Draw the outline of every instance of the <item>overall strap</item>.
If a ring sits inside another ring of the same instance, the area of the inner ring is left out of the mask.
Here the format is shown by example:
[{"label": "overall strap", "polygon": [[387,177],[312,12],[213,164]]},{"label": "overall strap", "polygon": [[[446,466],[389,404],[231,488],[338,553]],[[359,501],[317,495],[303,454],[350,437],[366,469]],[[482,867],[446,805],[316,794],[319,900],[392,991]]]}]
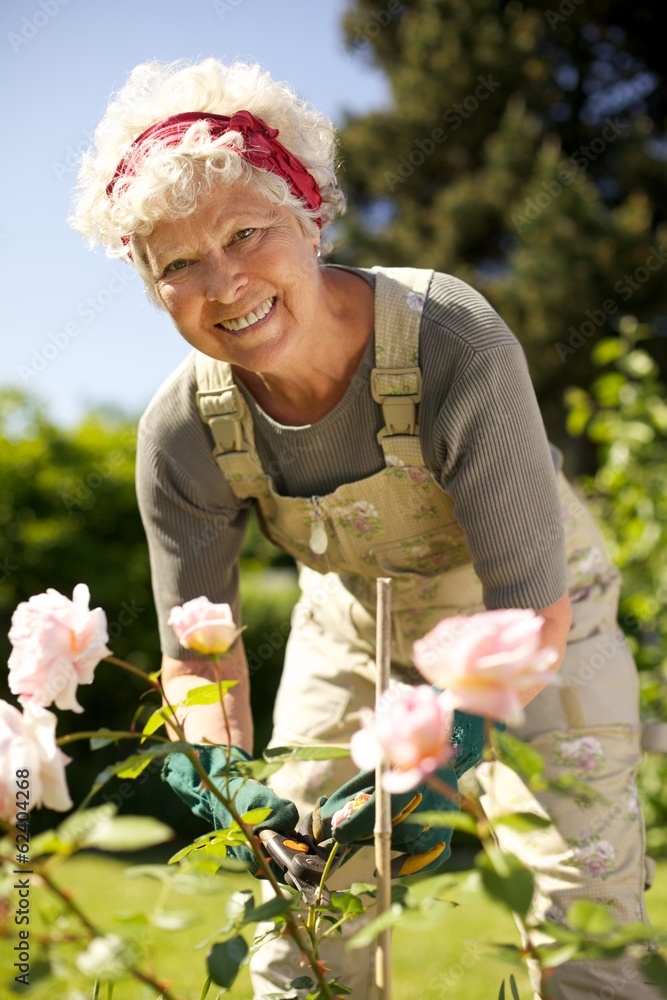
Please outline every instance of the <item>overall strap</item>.
[{"label": "overall strap", "polygon": [[270,494],[269,484],[256,453],[252,418],[244,399],[234,380],[230,365],[195,351],[195,367],[197,387],[196,401],[201,418],[209,427],[214,441],[213,456],[224,474],[235,496],[243,499]]},{"label": "overall strap", "polygon": [[422,376],[418,366],[420,325],[425,299],[433,274],[432,270],[422,269],[373,267],[376,276],[375,297],[375,319],[376,365],[371,374],[371,391],[374,400],[381,405],[385,424],[377,436],[388,466],[400,464],[413,467],[425,465],[419,439],[418,406],[421,400]]}]

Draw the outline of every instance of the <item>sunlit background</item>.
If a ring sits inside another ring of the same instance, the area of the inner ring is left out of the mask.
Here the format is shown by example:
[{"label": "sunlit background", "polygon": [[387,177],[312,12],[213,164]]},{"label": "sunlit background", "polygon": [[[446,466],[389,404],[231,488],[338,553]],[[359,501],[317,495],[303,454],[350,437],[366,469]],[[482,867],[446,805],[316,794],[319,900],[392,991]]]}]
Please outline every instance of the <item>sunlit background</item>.
[{"label": "sunlit background", "polygon": [[5,0],[0,9],[3,154],[1,163],[0,256],[2,263],[3,310],[0,382],[18,385],[43,398],[56,422],[71,424],[90,406],[111,405],[138,416],[161,381],[189,350],[165,316],[148,303],[132,268],[106,258],[102,251],[90,252],[67,222],[80,153],[89,146],[110,94],[124,83],[131,69],[144,60],[192,60],[213,56],[227,62],[238,58],[257,63],[339,123],[346,110],[359,112],[386,104],[389,84],[357,53],[344,49],[341,21],[345,0],[195,0],[186,4],[170,0],[42,0]]}]

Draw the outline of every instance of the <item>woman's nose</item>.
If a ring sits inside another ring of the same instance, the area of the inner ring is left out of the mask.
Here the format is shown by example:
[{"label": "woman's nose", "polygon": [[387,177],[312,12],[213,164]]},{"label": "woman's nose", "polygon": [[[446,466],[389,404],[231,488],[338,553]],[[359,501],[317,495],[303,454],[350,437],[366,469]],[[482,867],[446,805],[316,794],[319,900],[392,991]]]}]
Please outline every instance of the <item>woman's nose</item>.
[{"label": "woman's nose", "polygon": [[241,296],[247,283],[247,277],[239,263],[232,257],[221,252],[208,258],[205,276],[205,293],[208,300],[231,304]]}]

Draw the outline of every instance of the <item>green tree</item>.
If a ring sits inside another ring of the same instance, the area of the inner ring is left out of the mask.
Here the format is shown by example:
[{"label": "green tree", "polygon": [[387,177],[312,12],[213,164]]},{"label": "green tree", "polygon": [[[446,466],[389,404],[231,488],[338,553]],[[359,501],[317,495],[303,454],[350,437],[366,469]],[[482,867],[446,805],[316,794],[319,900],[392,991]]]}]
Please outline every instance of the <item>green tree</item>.
[{"label": "green tree", "polygon": [[[573,388],[567,393],[568,429],[574,436],[584,435],[596,449],[599,465],[595,474],[584,478],[580,483],[606,536],[611,556],[623,573],[623,583],[619,619],[640,669],[643,712],[648,719],[667,720],[667,697],[664,686],[667,675],[667,475],[667,390],[658,377],[657,365],[643,347],[650,339],[650,328],[627,316],[618,337],[601,340],[592,353],[597,372],[589,391]],[[667,852],[667,808],[664,791],[667,774],[667,761],[662,757],[648,760],[642,775],[650,852]]]},{"label": "green tree", "polygon": [[344,21],[347,43],[356,56],[382,68],[391,85],[391,106],[349,119],[340,132],[350,210],[343,224],[341,262],[427,266],[453,273],[482,291],[505,319],[524,345],[550,435],[565,447],[561,397],[567,385],[587,386],[591,380],[590,345],[615,331],[627,312],[653,324],[649,349],[662,368],[667,362],[656,314],[667,313],[667,227],[667,177],[664,170],[667,97],[658,42],[647,38],[653,3],[628,4],[603,0],[579,5],[571,2],[495,3],[490,0],[393,0],[381,10],[373,0],[352,0]]},{"label": "green tree", "polygon": [[[134,489],[136,423],[126,417],[91,412],[74,429],[57,428],[36,401],[15,389],[0,391],[0,654],[6,663],[11,648],[7,638],[12,614],[18,603],[51,587],[70,598],[75,584],[85,582],[91,591],[91,607],[102,607],[107,615],[112,653],[149,672],[159,667],[160,653],[156,616],[152,598],[148,552]],[[278,684],[296,586],[291,560],[262,538],[253,519],[245,543],[242,558],[242,594],[247,631],[244,635],[250,661],[257,746],[260,751],[269,739],[273,701]],[[93,685],[81,687],[78,695],[84,714],[63,713],[58,733],[95,729],[101,726],[127,730],[143,687],[141,680],[103,662],[97,669]],[[140,803],[131,788],[132,801],[125,804],[120,781],[109,789],[131,812],[157,812],[177,828],[192,829],[191,815],[156,777],[140,786]],[[87,743],[72,743],[66,752],[75,759],[68,769],[68,779],[75,801],[80,801],[97,773],[119,755],[116,747],[93,752]],[[0,677],[0,697],[14,703],[5,674]],[[142,702],[145,716],[152,710],[147,702]],[[48,815],[35,821],[48,822]]]}]

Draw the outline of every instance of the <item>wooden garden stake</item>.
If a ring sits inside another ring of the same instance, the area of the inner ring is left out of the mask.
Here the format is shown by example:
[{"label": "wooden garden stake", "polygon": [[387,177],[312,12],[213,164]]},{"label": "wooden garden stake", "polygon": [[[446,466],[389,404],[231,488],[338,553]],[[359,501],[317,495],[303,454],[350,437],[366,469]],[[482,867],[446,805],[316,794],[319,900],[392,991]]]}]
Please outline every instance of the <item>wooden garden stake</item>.
[{"label": "wooden garden stake", "polygon": [[[382,787],[382,777],[388,766],[381,762],[376,769],[375,783],[376,795],[376,817],[374,829],[375,863],[377,874],[377,917],[391,908],[391,878],[390,865],[391,843],[391,795]],[[389,686],[391,655],[391,579],[379,578],[377,583],[376,634],[376,711],[382,709],[382,699]],[[379,1000],[391,1000],[391,927],[381,931],[376,941],[376,982]]]}]

